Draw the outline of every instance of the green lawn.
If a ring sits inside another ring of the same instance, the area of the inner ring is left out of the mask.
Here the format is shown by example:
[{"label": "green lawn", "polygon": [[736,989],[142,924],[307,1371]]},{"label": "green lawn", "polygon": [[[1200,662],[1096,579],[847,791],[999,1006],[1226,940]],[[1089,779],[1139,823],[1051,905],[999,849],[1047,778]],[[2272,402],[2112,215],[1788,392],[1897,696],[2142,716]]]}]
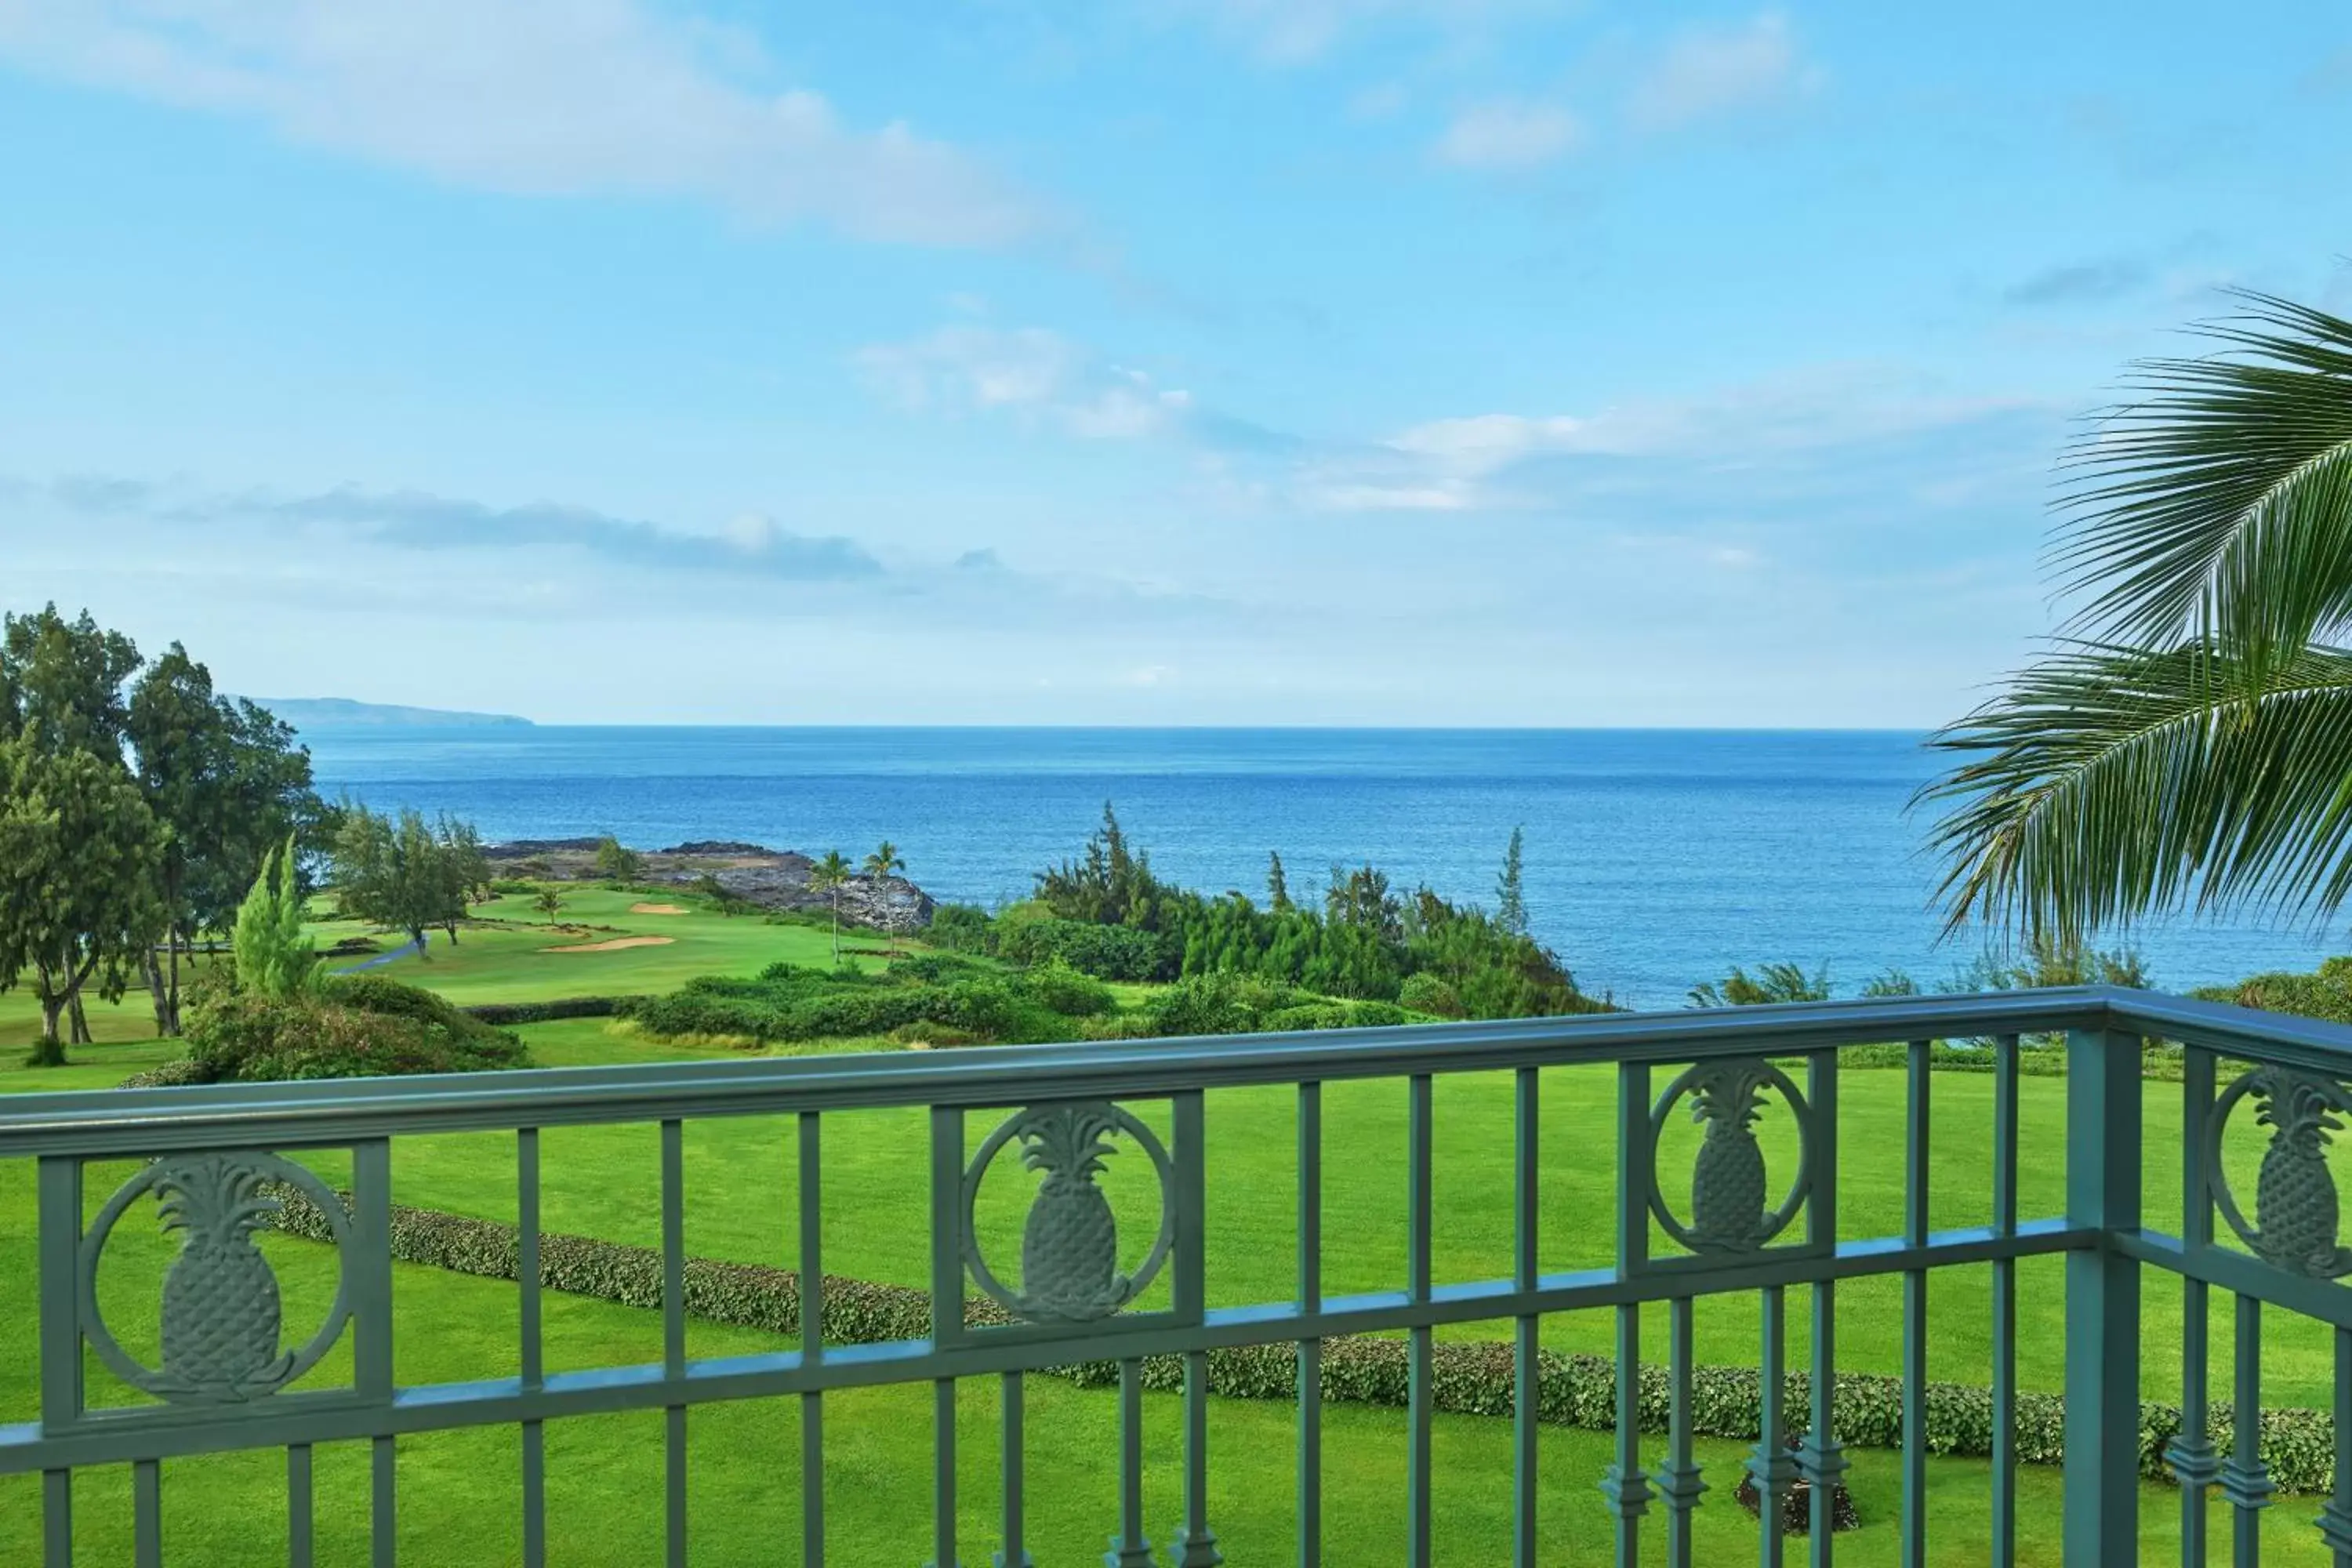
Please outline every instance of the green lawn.
[{"label": "green lawn", "polygon": [[[716,917],[630,914],[638,896],[575,889],[564,919],[615,928],[555,937],[528,925],[478,930],[387,971],[471,1002],[660,989],[695,973],[748,973],[772,960],[829,961],[824,931]],[[1293,1098],[1287,1089],[1223,1091],[1208,1097],[1209,1297],[1216,1304],[1287,1298],[1297,1271]],[[835,1114],[826,1121],[824,1218],[827,1271],[919,1286],[927,1279],[926,1119],[911,1110]],[[1326,1088],[1326,1289],[1332,1293],[1398,1288],[1404,1272],[1405,1085],[1382,1081]],[[838,1562],[904,1562],[916,1548],[928,1495],[927,1393],[895,1389],[839,1399],[830,1426]],[[1441,1079],[1436,1090],[1435,1274],[1442,1282],[1508,1274],[1512,1156],[1507,1076]],[[687,1128],[687,1242],[695,1254],[791,1266],[795,1163],[791,1125],[774,1118],[692,1121]],[[784,1403],[696,1413],[697,1562],[772,1561],[769,1542],[793,1538],[794,1412]],[[556,1543],[578,1562],[642,1562],[657,1538],[658,1416],[570,1423],[550,1436]],[[1603,1068],[1543,1074],[1541,1232],[1546,1268],[1605,1266],[1614,1244],[1613,1077]],[[1110,1400],[1043,1379],[1031,1391],[1033,1546],[1045,1562],[1093,1555],[1109,1524]],[[403,1444],[404,1546],[415,1561],[496,1561],[513,1547],[493,1530],[478,1551],[472,1516],[510,1522],[515,1459],[511,1433],[446,1434]],[[552,1130],[543,1136],[546,1226],[650,1246],[658,1242],[656,1130],[632,1126]],[[398,1292],[400,1376],[411,1381],[511,1374],[514,1288],[403,1267]],[[1218,1403],[1219,1450],[1255,1456],[1218,1468],[1218,1523],[1233,1562],[1279,1560],[1289,1537],[1289,1413],[1281,1405]],[[1401,1523],[1402,1426],[1396,1412],[1334,1407],[1329,1469],[1336,1561],[1388,1555]],[[1904,1075],[1857,1068],[1842,1079],[1840,1201],[1847,1237],[1899,1229]],[[198,1560],[245,1561],[278,1526],[278,1468],[266,1458],[173,1464],[165,1510],[177,1542],[216,1541]],[[1507,1423],[1442,1419],[1441,1562],[1496,1561],[1507,1522]],[[397,1201],[509,1220],[515,1213],[510,1137],[469,1135],[400,1139],[394,1147]],[[1934,1079],[1933,1221],[1939,1227],[1984,1223],[1990,1209],[1990,1079],[1950,1072]],[[1547,1430],[1547,1531],[1569,1561],[1597,1552],[1606,1519],[1589,1487],[1606,1460],[1603,1435]],[[592,1300],[551,1300],[549,1365],[572,1368],[659,1358],[657,1317]],[[1989,1365],[1986,1268],[1941,1270],[1930,1282],[1930,1375],[1981,1384]],[[143,996],[100,1022],[101,1043],[59,1070],[0,1069],[0,1092],[102,1086],[171,1052],[143,1035]],[[2063,1200],[2063,1080],[2028,1078],[2021,1086],[2023,1213],[2054,1215]],[[563,1066],[739,1054],[654,1041],[591,1018],[525,1028],[537,1060]],[[2325,1404],[2333,1384],[2325,1331],[2274,1313],[2264,1334],[2266,1402]],[[2044,1258],[2021,1267],[2020,1368],[2027,1386],[2057,1387],[2063,1342],[2063,1264]],[[1891,1373],[1901,1340],[1895,1281],[1840,1287],[1841,1364]],[[0,1162],[0,1310],[31,1321],[31,1171],[22,1162]],[[1937,1561],[1982,1561],[1984,1468],[1958,1459],[1937,1467]],[[968,1562],[984,1561],[994,1436],[992,1389],[964,1394]],[[2148,1085],[2149,1223],[2177,1224],[2179,1092]],[[1703,1301],[1696,1316],[1702,1361],[1755,1364],[1757,1303],[1738,1295]],[[2179,1291],[2151,1273],[2146,1305],[2145,1391],[2162,1398],[2178,1384]],[[1858,1454],[1857,1487],[1870,1527],[1844,1553],[1851,1562],[1890,1557],[1891,1455]],[[359,1456],[321,1457],[321,1519],[354,1552],[363,1521]],[[994,1247],[1016,1257],[1024,1196],[1009,1161],[984,1194],[982,1224]],[[152,1298],[164,1254],[159,1238],[109,1263],[108,1299]],[[1174,1518],[1172,1412],[1155,1401],[1154,1531]],[[1608,1316],[1587,1311],[1546,1320],[1546,1342],[1561,1350],[1609,1351]],[[0,1419],[24,1418],[33,1406],[29,1335],[16,1356],[0,1357]],[[0,1562],[22,1556],[32,1492],[0,1490]],[[2026,1520],[2050,1560],[2057,1476],[2032,1471]],[[318,1286],[319,1249],[277,1242],[292,1302]],[[2305,1502],[2291,1499],[2273,1518],[2281,1561],[2305,1561]],[[1142,1173],[1125,1158],[1105,1181],[1130,1226],[1142,1224]],[[546,946],[624,934],[675,935],[674,943],[600,953],[546,953]],[[1707,1517],[1717,1553],[1736,1549],[1746,1522],[1720,1490]],[[112,1507],[88,1510],[90,1563],[120,1559]],[[698,1354],[754,1347],[760,1335],[697,1323]],[[1686,1172],[1696,1132],[1677,1126],[1664,1164]],[[1790,1354],[1801,1359],[1808,1327],[1802,1294],[1791,1297]],[[1776,1173],[1788,1167],[1784,1117],[1763,1130]],[[2258,1147],[2247,1127],[2232,1152],[2249,1191]],[[2178,1499],[2151,1488],[2147,1501],[2161,1538]],[[1727,1492],[1732,1447],[1708,1450]],[[1504,1338],[1503,1324],[1447,1331],[1464,1337]],[[2224,1313],[2213,1364],[2229,1365]],[[0,997],[0,1030],[24,1016]],[[487,913],[520,917],[520,897]],[[92,1204],[112,1185],[93,1171]],[[1646,1348],[1663,1351],[1662,1312]]]}]

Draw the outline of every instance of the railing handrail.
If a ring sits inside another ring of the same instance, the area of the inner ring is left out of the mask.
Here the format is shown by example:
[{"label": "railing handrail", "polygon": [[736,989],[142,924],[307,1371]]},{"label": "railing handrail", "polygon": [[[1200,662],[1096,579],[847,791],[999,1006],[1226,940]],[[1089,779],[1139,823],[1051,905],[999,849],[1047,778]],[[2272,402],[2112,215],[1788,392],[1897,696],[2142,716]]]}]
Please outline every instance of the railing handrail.
[{"label": "railing handrail", "polygon": [[273,1148],[402,1132],[480,1131],[596,1122],[915,1106],[1002,1105],[1046,1099],[1146,1099],[1179,1090],[1586,1063],[1691,1060],[1727,1055],[1782,1054],[1916,1038],[2120,1027],[2343,1068],[2352,1054],[2352,1027],[2105,986],[2062,988],[1360,1029],[654,1064],[373,1079],[42,1093],[0,1097],[0,1155],[145,1153],[241,1142]]}]

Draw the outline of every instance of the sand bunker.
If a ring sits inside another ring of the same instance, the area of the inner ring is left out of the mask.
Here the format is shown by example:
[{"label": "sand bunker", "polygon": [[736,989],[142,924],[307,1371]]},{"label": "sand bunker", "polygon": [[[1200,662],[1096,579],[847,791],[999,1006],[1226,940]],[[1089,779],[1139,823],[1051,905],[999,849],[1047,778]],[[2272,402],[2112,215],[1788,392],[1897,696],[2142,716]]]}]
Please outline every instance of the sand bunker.
[{"label": "sand bunker", "polygon": [[559,953],[584,953],[602,952],[648,946],[672,944],[676,939],[668,936],[631,936],[590,943],[547,947],[540,951]]},{"label": "sand bunker", "polygon": [[640,902],[631,905],[629,912],[635,914],[672,916],[687,915],[689,911],[686,909],[674,904],[663,903]]}]

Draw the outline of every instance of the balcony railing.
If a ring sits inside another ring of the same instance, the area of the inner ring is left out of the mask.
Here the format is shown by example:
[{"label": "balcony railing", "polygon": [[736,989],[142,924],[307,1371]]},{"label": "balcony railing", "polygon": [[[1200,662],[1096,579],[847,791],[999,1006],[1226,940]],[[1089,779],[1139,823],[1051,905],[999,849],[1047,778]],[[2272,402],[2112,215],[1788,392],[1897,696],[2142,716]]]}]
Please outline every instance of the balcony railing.
[{"label": "balcony railing", "polygon": [[[1813,1500],[1809,1537],[1786,1548],[1829,1563],[1841,1451],[1836,1302],[1841,1285],[1876,1275],[1901,1280],[1901,1560],[1927,1561],[1928,1278],[1941,1268],[1990,1265],[1992,1558],[2017,1560],[2018,1260],[2064,1256],[2063,1562],[2125,1563],[2139,1552],[2141,1356],[2179,1357],[2182,1420],[2166,1458],[2181,1488],[2181,1560],[2204,1563],[2209,1487],[2228,1503],[2234,1561],[2251,1564],[2274,1488],[2261,1448],[2262,1322],[2272,1308],[2334,1327],[2335,1482],[2316,1525],[2336,1563],[2352,1563],[2352,1302],[2326,1136],[2352,1100],[2352,1030],[2137,993],[2078,990],[1444,1026],[384,1079],[29,1095],[0,1100],[0,1154],[37,1161],[38,1419],[0,1428],[0,1474],[41,1474],[45,1563],[73,1561],[78,1473],[128,1466],[137,1563],[163,1562],[162,1467],[184,1456],[268,1448],[286,1454],[289,1560],[313,1561],[313,1447],[368,1445],[372,1561],[394,1562],[398,1440],[437,1429],[509,1426],[520,1432],[522,1559],[546,1554],[546,1424],[604,1412],[664,1411],[666,1560],[688,1561],[688,1409],[707,1401],[800,1401],[801,1562],[824,1561],[826,1396],[874,1384],[930,1384],[936,1421],[931,1521],[911,1526],[905,1561],[1024,1563],[1024,1374],[1088,1361],[1118,1365],[1118,1484],[1099,1500],[1113,1564],[1195,1568],[1222,1562],[1210,1498],[1208,1356],[1231,1346],[1296,1346],[1297,1562],[1323,1558],[1322,1342],[1344,1334],[1402,1335],[1408,1372],[1403,1561],[1431,1563],[1435,1331],[1451,1323],[1509,1321],[1517,1386],[1510,1487],[1515,1563],[1537,1562],[1538,1330],[1548,1313],[1612,1312],[1618,1390],[1613,1465],[1595,1479],[1623,1564],[1659,1530],[1669,1562],[1689,1563],[1704,1488],[1694,1455],[1694,1302],[1736,1292],[1759,1300],[1760,1398],[1752,1458],[1764,1562],[1780,1561],[1784,1497],[1801,1480]],[[392,1140],[462,1131],[511,1134],[519,1213],[515,1376],[405,1387],[394,1380]],[[618,1122],[658,1127],[662,1359],[647,1364],[550,1371],[542,1350],[541,1131]],[[799,1345],[717,1360],[688,1357],[684,1128],[690,1120],[793,1118],[798,1162]],[[823,1340],[824,1129],[841,1115],[885,1107],[928,1114],[929,1334],[873,1344]],[[1247,1085],[1296,1092],[1297,1280],[1286,1300],[1211,1306],[1207,1095]],[[1372,1295],[1324,1290],[1325,1085],[1381,1077],[1404,1080],[1407,1111],[1396,1195],[1407,1219],[1404,1279]],[[1441,1279],[1432,1264],[1434,1080],[1511,1074],[1513,1254],[1507,1279]],[[1601,1063],[1615,1070],[1613,1266],[1549,1273],[1538,1246],[1542,1069]],[[2064,1210],[2020,1214],[2020,1037],[2063,1037]],[[995,1540],[959,1539],[955,1410],[958,1379],[998,1379],[1005,1436]],[[299,1198],[318,1211],[341,1273],[323,1322],[282,1323],[278,1283],[254,1232]],[[1156,1543],[1144,1517],[1143,1363],[1160,1355],[1181,1363],[1181,1518]],[[1841,1150],[1840,1065],[1852,1047],[1892,1045],[1906,1071],[1903,1149]],[[158,1204],[179,1240],[149,1321],[128,1326],[101,1313],[100,1262]],[[1990,1225],[1931,1231],[1928,1154],[1938,1138],[1990,1147]],[[1933,1040],[1980,1041],[1993,1084],[1990,1126],[1931,1121]],[[1841,1156],[1861,1156],[1904,1189],[1900,1235],[1846,1237],[1837,1211]],[[2234,1443],[2220,1455],[2209,1436],[2208,1294],[2235,1298]],[[2143,1079],[2143,1044],[2179,1046],[2180,1148],[2143,1150],[2142,1099],[2176,1087]],[[986,1172],[1023,1155],[1037,1173],[1016,1250],[980,1197]],[[2179,1343],[2142,1344],[2142,1290],[2152,1270],[2178,1280],[2185,1331]],[[2143,1225],[2143,1154],[2182,1171],[2179,1233]],[[1809,1294],[1804,1405],[1783,1399],[1790,1290]],[[1640,1431],[1638,1364],[1664,1362],[1670,1410],[1663,1442]],[[1122,1225],[1094,1173],[1114,1156],[1150,1199]],[[1669,1117],[1696,1109],[1705,1135],[1662,1172]],[[142,1161],[111,1193],[84,1187],[89,1165]],[[349,1159],[348,1197],[314,1173],[322,1151]],[[1664,1352],[1643,1342],[1643,1306],[1666,1303]],[[326,1387],[310,1373],[333,1351],[351,1378]],[[124,1398],[90,1397],[99,1368]]]}]

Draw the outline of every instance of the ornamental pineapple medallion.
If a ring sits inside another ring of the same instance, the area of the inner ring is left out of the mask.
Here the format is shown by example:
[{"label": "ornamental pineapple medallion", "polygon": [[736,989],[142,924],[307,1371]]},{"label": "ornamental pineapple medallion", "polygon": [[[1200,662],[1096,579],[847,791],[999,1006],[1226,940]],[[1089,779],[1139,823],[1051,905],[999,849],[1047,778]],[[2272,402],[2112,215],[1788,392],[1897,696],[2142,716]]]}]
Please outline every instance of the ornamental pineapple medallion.
[{"label": "ornamental pineapple medallion", "polygon": [[[1652,1110],[1647,1178],[1649,1207],[1669,1237],[1694,1254],[1749,1254],[1762,1249],[1785,1229],[1809,1196],[1815,1127],[1812,1113],[1795,1084],[1780,1069],[1762,1058],[1741,1058],[1698,1063],[1681,1073],[1657,1099]],[[1693,1119],[1706,1128],[1692,1170],[1688,1223],[1670,1211],[1660,1188],[1656,1165],[1660,1138],[1673,1107],[1687,1096]],[[1767,1162],[1754,1128],[1763,1116],[1768,1089],[1784,1100],[1800,1136],[1795,1177],[1777,1208],[1769,1205]]]},{"label": "ornamental pineapple medallion", "polygon": [[1762,1096],[1769,1080],[1757,1064],[1733,1063],[1699,1079],[1692,1098],[1692,1120],[1705,1123],[1706,1131],[1694,1164],[1691,1204],[1693,1237],[1727,1248],[1761,1246],[1768,1224],[1765,1159],[1753,1128],[1763,1113]]},{"label": "ornamental pineapple medallion", "polygon": [[[1165,1261],[1174,1237],[1173,1186],[1170,1159],[1157,1137],[1132,1115],[1109,1102],[1091,1101],[1031,1107],[1013,1115],[992,1133],[970,1163],[964,1176],[962,1250],[968,1266],[983,1292],[1016,1317],[1034,1322],[1082,1323],[1112,1317],[1144,1290]],[[1010,1290],[994,1276],[979,1249],[973,1215],[980,1183],[1000,1150],[1017,1139],[1026,1168],[1045,1175],[1030,1205],[1023,1232],[1021,1289]],[[1119,1231],[1109,1200],[1097,1181],[1122,1134],[1143,1150],[1154,1166],[1160,1187],[1160,1221],[1153,1246],[1131,1275],[1119,1269]]]},{"label": "ornamental pineapple medallion", "polygon": [[237,1401],[282,1384],[293,1357],[280,1354],[281,1305],[277,1277],[254,1243],[254,1234],[279,1210],[279,1203],[261,1192],[265,1173],[254,1165],[217,1153],[167,1164],[154,1181],[163,1228],[184,1233],[184,1243],[164,1280],[161,1312],[163,1377],[205,1397]]},{"label": "ornamental pineapple medallion", "polygon": [[[2259,1258],[2279,1268],[2312,1279],[2332,1279],[2352,1271],[2352,1254],[2339,1245],[2340,1199],[2326,1154],[2334,1133],[2343,1130],[2347,1091],[2335,1080],[2278,1066],[2252,1069],[2225,1089],[2208,1118],[2208,1164],[2214,1200],[2224,1220]],[[2249,1095],[2256,1101],[2256,1123],[2273,1130],[2259,1169],[2253,1226],[2247,1225],[2224,1176],[2221,1154],[2221,1132],[2235,1101]]]},{"label": "ornamental pineapple medallion", "polygon": [[1132,1294],[1132,1282],[1118,1275],[1118,1228],[1108,1197],[1095,1182],[1113,1151],[1108,1140],[1116,1123],[1106,1108],[1078,1106],[1041,1113],[1021,1131],[1025,1166],[1046,1173],[1024,1224],[1022,1254],[1024,1310],[1035,1315],[1060,1318],[1087,1318],[1121,1306]]},{"label": "ornamental pineapple medallion", "polygon": [[[107,1201],[80,1239],[77,1258],[80,1328],[93,1352],[125,1383],[173,1405],[247,1405],[271,1396],[309,1372],[338,1340],[352,1315],[346,1270],[318,1331],[293,1352],[282,1349],[283,1307],[278,1277],[255,1240],[283,1207],[279,1194],[292,1192],[319,1210],[341,1263],[347,1255],[352,1225],[342,1200],[307,1168],[264,1151],[205,1152],[156,1160],[137,1173]],[[105,1322],[95,1287],[100,1261],[116,1226],[134,1201],[152,1193],[163,1229],[181,1237],[181,1247],[165,1272],[160,1300],[161,1369],[146,1367],[124,1351]]]}]

